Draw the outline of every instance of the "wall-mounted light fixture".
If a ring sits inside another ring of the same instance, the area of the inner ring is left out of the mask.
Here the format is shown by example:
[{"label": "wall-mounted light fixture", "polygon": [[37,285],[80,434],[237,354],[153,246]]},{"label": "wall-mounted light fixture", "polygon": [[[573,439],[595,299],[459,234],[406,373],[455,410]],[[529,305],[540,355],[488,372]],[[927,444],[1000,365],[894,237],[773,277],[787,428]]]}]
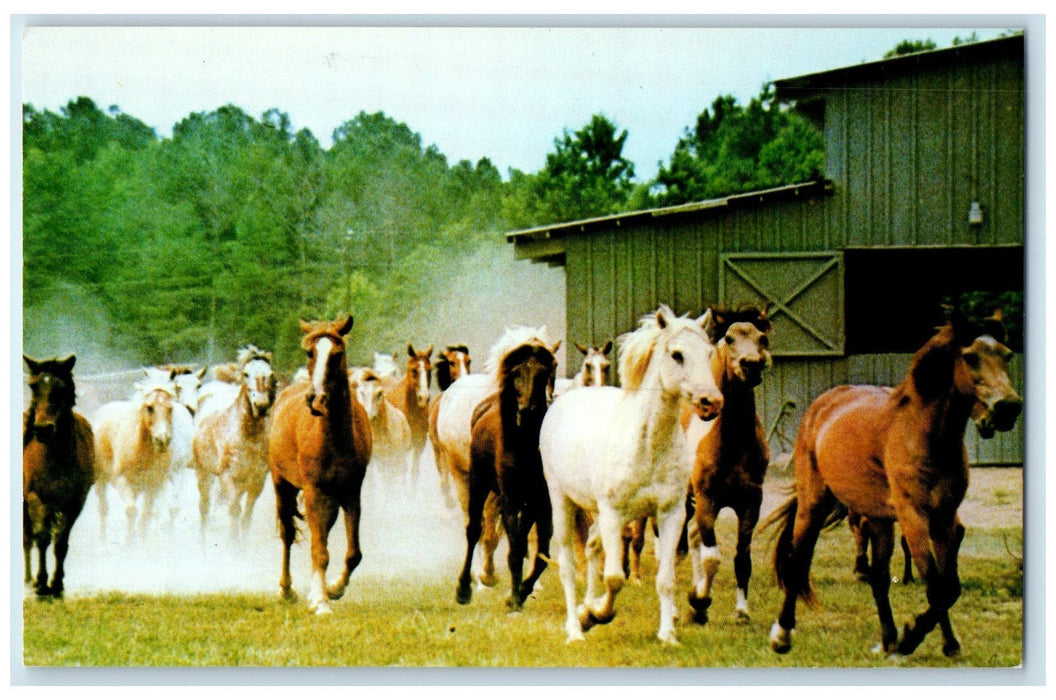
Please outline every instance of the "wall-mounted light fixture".
[{"label": "wall-mounted light fixture", "polygon": [[970,207],[968,215],[968,222],[970,225],[977,226],[982,225],[983,221],[983,213],[979,201],[972,201]]}]

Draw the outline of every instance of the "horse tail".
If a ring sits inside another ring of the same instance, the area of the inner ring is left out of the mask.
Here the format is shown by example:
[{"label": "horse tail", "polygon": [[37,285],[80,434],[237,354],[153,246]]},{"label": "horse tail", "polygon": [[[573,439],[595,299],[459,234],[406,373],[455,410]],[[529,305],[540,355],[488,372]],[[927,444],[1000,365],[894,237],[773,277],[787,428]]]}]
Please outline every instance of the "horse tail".
[{"label": "horse tail", "polygon": [[760,527],[765,531],[778,526],[777,541],[774,550],[773,562],[774,570],[779,586],[784,591],[794,594],[808,605],[813,605],[815,597],[809,578],[809,569],[803,566],[793,555],[793,535],[798,505],[798,498],[793,496],[770,513]]}]

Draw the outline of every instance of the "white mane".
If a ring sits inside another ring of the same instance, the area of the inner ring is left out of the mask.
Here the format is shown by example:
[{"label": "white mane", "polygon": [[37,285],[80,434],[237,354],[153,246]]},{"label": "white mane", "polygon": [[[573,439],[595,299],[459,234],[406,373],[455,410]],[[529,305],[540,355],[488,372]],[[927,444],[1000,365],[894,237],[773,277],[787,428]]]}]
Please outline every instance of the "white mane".
[{"label": "white mane", "polygon": [[551,350],[553,344],[550,340],[545,325],[537,328],[521,326],[506,329],[503,335],[491,348],[485,365],[485,373],[490,376],[493,382],[497,382],[503,359],[511,352],[517,348],[526,345],[532,345],[543,346]]}]

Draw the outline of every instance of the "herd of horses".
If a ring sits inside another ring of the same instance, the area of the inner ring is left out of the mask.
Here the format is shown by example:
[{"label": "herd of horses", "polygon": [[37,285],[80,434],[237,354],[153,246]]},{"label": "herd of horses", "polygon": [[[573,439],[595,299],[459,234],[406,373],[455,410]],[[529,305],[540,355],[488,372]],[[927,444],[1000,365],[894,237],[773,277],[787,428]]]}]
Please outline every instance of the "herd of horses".
[{"label": "herd of horses", "polygon": [[[793,453],[794,494],[760,522],[763,485],[770,457],[754,394],[772,363],[769,346],[772,327],[766,308],[708,309],[699,317],[679,316],[664,304],[617,340],[617,383],[608,376],[613,340],[598,347],[578,346],[584,365],[572,381],[557,378],[559,341],[549,337],[546,328],[510,327],[491,348],[483,373],[470,373],[469,348],[456,344],[434,354],[408,345],[403,372],[384,354],[369,368],[347,366],[346,349],[353,317],[301,323],[306,364],[280,392],[269,354],[249,345],[232,364],[213,368],[214,380],[202,384],[206,371],[178,365],[147,369],[132,398],[102,406],[90,422],[75,411],[74,359],[25,360],[31,397],[23,428],[25,582],[40,596],[61,596],[70,532],[94,483],[105,515],[107,485],[114,485],[127,503],[129,539],[143,530],[167,475],[180,466],[197,471],[203,533],[214,480],[229,509],[232,537],[244,537],[258,496],[271,475],[282,547],[281,593],[293,599],[290,558],[299,519],[308,524],[311,559],[307,604],[317,614],[330,613],[362,558],[359,537],[364,479],[369,469],[401,474],[412,487],[426,442],[430,443],[445,500],[465,516],[465,559],[457,580],[456,602],[468,605],[475,587],[496,585],[494,553],[503,535],[508,540],[509,609],[522,610],[547,566],[556,565],[565,600],[567,641],[582,640],[587,629],[614,619],[616,599],[628,576],[638,577],[637,559],[650,524],[655,534],[658,639],[676,645],[675,563],[688,551],[693,579],[688,597],[694,623],[705,624],[721,557],[714,526],[720,509],[731,508],[738,520],[734,560],[737,618],[747,620],[752,538],[758,527],[778,530],[773,566],[785,599],[768,639],[777,654],[790,651],[798,600],[813,601],[809,570],[820,532],[847,517],[858,540],[857,573],[870,584],[880,619],[882,652],[909,655],[935,626],[940,627],[947,656],[960,650],[947,614],[961,592],[956,562],[964,530],[956,514],[969,482],[964,436],[970,421],[984,438],[1012,429],[1023,406],[1007,375],[1010,352],[1001,314],[970,321],[957,309],[913,357],[898,387],[840,386],[819,395],[803,415]],[[895,524],[900,526],[904,549],[926,587],[927,607],[898,635],[888,597]],[[343,513],[347,545],[341,576],[328,583],[328,534]],[[55,568],[49,581],[45,554],[53,541]],[[31,553],[37,549],[37,574],[32,577]],[[440,393],[429,393],[434,369]]]}]

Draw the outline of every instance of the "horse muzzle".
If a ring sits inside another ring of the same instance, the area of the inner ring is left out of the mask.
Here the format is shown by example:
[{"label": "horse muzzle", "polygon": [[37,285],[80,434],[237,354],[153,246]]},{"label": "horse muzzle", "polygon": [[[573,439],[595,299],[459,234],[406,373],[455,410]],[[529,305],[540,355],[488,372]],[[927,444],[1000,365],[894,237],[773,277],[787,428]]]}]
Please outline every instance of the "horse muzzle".
[{"label": "horse muzzle", "polygon": [[49,420],[47,421],[35,421],[33,425],[33,434],[38,440],[43,442],[49,440],[56,433],[56,422]]},{"label": "horse muzzle", "polygon": [[723,397],[719,394],[703,394],[694,396],[691,400],[690,403],[698,417],[705,422],[715,419],[721,411],[723,403]]},{"label": "horse muzzle", "polygon": [[1016,421],[1022,411],[1022,399],[1016,398],[998,400],[992,405],[979,404],[971,417],[981,438],[988,439],[993,438],[996,432],[1007,432],[1013,429]]}]

